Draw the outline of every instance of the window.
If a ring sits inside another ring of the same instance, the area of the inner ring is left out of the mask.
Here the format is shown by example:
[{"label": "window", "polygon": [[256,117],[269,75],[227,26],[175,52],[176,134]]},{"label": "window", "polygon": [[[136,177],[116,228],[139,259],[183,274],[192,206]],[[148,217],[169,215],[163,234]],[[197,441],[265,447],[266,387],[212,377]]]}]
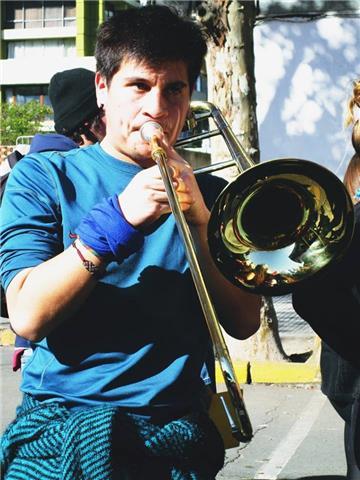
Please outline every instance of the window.
[{"label": "window", "polygon": [[6,2],[5,21],[5,28],[10,29],[38,28],[49,27],[55,27],[72,26],[76,24],[76,12],[75,1],[16,1]]},{"label": "window", "polygon": [[66,2],[64,5],[64,26],[75,26],[76,24],[76,9],[75,2]]},{"label": "window", "polygon": [[5,101],[8,103],[24,104],[34,100],[38,101],[42,105],[51,105],[48,95],[48,85],[24,85],[20,86],[5,87]]},{"label": "window", "polygon": [[12,18],[13,23],[13,27],[11,28],[22,28],[23,16],[23,14],[21,6],[21,2],[15,2],[13,3],[7,2],[6,7],[6,18],[8,18],[8,10],[12,8],[13,6]]},{"label": "window", "polygon": [[23,16],[24,20],[25,28],[41,28],[43,24],[42,23],[42,6],[38,4],[40,3],[38,2],[33,2],[29,1],[31,2],[27,2],[26,6],[23,10]]},{"label": "window", "polygon": [[76,50],[75,39],[71,38],[66,38],[64,39],[44,39],[20,41],[11,41],[7,42],[7,59],[31,58],[48,57],[54,58],[76,57]]},{"label": "window", "polygon": [[44,7],[44,26],[47,27],[58,27],[63,25],[62,18],[62,7],[59,3],[59,5],[54,5],[50,2],[48,2]]}]

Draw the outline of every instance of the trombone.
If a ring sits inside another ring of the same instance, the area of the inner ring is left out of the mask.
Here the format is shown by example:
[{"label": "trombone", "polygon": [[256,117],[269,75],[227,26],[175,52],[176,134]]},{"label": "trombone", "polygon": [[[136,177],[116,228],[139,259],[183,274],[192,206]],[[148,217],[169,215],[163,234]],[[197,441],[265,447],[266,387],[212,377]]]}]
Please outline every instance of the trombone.
[{"label": "trombone", "polygon": [[[208,239],[210,252],[218,268],[232,283],[253,293],[271,296],[288,293],[308,279],[318,274],[339,259],[351,241],[354,225],[354,218],[352,202],[342,182],[331,172],[315,163],[298,159],[271,160],[255,166],[218,108],[208,102],[191,102],[191,108],[195,122],[212,117],[217,128],[213,131],[193,135],[176,143],[177,147],[199,140],[221,134],[232,157],[231,162],[222,162],[220,169],[236,164],[241,174],[222,191],[212,208],[208,228]],[[251,423],[214,307],[208,293],[196,255],[193,240],[173,186],[165,152],[156,142],[156,131],[162,127],[154,122],[146,122],[141,129],[141,135],[151,146],[152,157],[159,167],[168,197],[170,206],[183,242],[190,269],[224,380],[233,408],[233,415],[225,409],[234,438],[239,441],[249,442],[253,435]],[[218,170],[220,166],[213,166],[200,172]]]},{"label": "trombone", "polygon": [[[326,168],[314,162],[295,158],[276,159],[254,164],[232,130],[219,109],[209,102],[191,102],[191,108],[196,121],[207,118],[213,119],[218,130],[210,131],[210,136],[221,134],[231,154],[232,160],[201,169],[195,173],[210,172],[233,165],[237,165],[240,175],[221,192],[212,209],[208,229],[208,239],[210,251],[218,268],[235,285],[253,293],[268,296],[275,296],[291,293],[303,283],[322,274],[342,257],[352,238],[354,226],[354,213],[352,201],[341,180]],[[199,134],[176,143],[180,146],[200,138],[206,138],[206,134]]]}]

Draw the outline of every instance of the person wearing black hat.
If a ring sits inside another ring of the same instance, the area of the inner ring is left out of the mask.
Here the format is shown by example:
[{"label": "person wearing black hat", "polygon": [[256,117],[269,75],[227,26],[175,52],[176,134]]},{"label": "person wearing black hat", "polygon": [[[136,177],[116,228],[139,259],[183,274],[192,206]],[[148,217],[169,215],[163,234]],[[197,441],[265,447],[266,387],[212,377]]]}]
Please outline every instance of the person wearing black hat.
[{"label": "person wearing black hat", "polygon": [[103,138],[105,134],[105,127],[103,119],[104,113],[97,103],[95,87],[95,73],[89,70],[82,68],[76,68],[56,73],[51,79],[48,92],[49,97],[54,113],[54,126],[56,132],[72,139],[79,145],[95,143]]}]

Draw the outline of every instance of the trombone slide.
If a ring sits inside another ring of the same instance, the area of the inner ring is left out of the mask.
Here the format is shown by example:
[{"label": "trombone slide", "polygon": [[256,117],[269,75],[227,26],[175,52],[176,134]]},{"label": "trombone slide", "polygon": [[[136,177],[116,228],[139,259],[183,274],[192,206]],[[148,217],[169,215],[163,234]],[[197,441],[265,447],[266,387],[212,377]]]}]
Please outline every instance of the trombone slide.
[{"label": "trombone slide", "polygon": [[[252,426],[245,405],[240,388],[236,379],[235,371],[226,345],[214,307],[209,295],[195,251],[194,242],[192,238],[190,230],[180,206],[176,193],[173,186],[169,167],[167,163],[167,157],[165,151],[158,145],[156,137],[156,130],[159,131],[162,127],[154,122],[146,122],[141,130],[141,133],[144,140],[150,142],[152,157],[159,167],[163,180],[171,209],[175,219],[179,232],[184,244],[185,251],[193,279],[214,347],[217,360],[218,360],[231,401],[234,408],[234,414],[229,418],[233,436],[238,440],[244,442],[249,442],[252,437]],[[154,129],[152,133],[150,129]],[[230,414],[230,410],[226,412]]]}]

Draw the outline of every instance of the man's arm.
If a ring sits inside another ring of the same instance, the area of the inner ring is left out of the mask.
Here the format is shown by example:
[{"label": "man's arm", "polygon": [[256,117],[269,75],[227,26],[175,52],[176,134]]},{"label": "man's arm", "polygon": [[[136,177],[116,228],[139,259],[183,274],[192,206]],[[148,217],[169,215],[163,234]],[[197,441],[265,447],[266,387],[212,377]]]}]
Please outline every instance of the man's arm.
[{"label": "man's arm", "polygon": [[260,296],[245,291],[237,287],[224,277],[215,264],[211,256],[208,245],[207,236],[207,225],[203,225],[199,227],[191,227],[191,231],[197,250],[197,256],[210,296],[213,301],[219,320],[229,335],[239,339],[246,339],[255,333],[258,329],[260,325]]},{"label": "man's arm", "polygon": [[[63,252],[35,267],[24,269],[13,278],[6,291],[6,296],[11,326],[17,334],[33,342],[39,341],[47,335],[63,321],[70,316],[82,305],[97,283],[97,279],[83,265],[78,251],[71,246]],[[87,260],[91,261],[97,268],[101,269],[105,267],[104,262],[82,246],[80,242],[76,242],[77,248]]]},{"label": "man's arm", "polygon": [[[58,240],[49,239],[54,245],[50,247],[46,258],[38,258],[38,266],[29,268],[25,264],[22,271],[15,276],[7,287],[7,297],[12,325],[17,334],[33,341],[37,341],[50,333],[54,328],[71,315],[84,303],[96,284],[94,278],[84,267],[78,252],[72,247],[67,248],[63,253],[56,253]],[[197,230],[202,233],[198,236],[203,267],[216,294],[221,300],[217,306],[225,327],[233,335],[240,338],[247,337],[257,329],[256,311],[257,298],[240,291],[221,276],[210,259],[205,239],[205,231],[203,227],[207,224],[209,212],[204,204],[196,183],[195,194],[191,191],[192,186],[178,179],[178,194],[183,209],[188,211],[191,223],[195,224]],[[125,220],[137,231],[152,223],[169,210],[166,193],[157,166],[145,170],[135,176],[116,201],[117,207],[121,207]],[[106,261],[78,243],[78,247],[84,258],[100,268],[105,268]],[[114,204],[105,221],[99,220],[99,209],[91,219],[98,218],[98,228],[107,228],[109,219],[117,225],[118,212],[114,217]],[[49,210],[47,223],[36,226],[41,236],[47,235],[54,220]],[[10,233],[17,242],[23,237],[22,244],[26,243],[28,227],[16,231],[12,228]],[[35,209],[33,219],[38,217],[38,200],[33,203]],[[84,244],[91,247],[82,236],[80,231],[80,237]],[[132,248],[134,244],[130,237],[128,247]],[[30,204],[26,197],[23,207]],[[41,208],[48,209],[46,201]],[[44,220],[44,212],[39,216]],[[13,251],[9,251],[10,258]],[[27,249],[32,246],[26,245]]]},{"label": "man's arm", "polygon": [[[21,271],[13,278],[6,282],[6,292],[11,324],[17,334],[32,341],[39,341],[80,308],[96,285],[96,280],[84,266],[79,251],[82,257],[100,269],[105,269],[107,263],[113,260],[121,263],[124,258],[140,248],[143,235],[140,230],[155,221],[163,214],[169,212],[166,193],[157,166],[142,171],[131,181],[126,189],[129,203],[138,221],[133,224],[127,222],[121,211],[117,197],[110,197],[95,205],[75,230],[82,240],[76,242],[78,251],[71,246],[59,254],[61,238],[58,230],[61,219],[54,218],[56,206],[51,206],[48,197],[40,206],[37,193],[17,188],[13,188],[7,199],[7,221],[9,225],[4,230],[2,251],[7,258],[2,268],[8,272],[15,269]],[[26,257],[27,265],[22,256],[18,261],[13,259],[17,245],[21,245],[24,250],[31,253]],[[24,211],[31,212],[18,223],[16,221],[19,203]],[[95,241],[102,238],[106,245],[102,245],[100,240],[96,243],[107,250],[104,255],[87,240]],[[47,239],[46,247],[42,242],[40,250],[36,244],[38,238]],[[33,262],[38,265],[27,269]],[[33,254],[38,251],[39,255],[33,258]]]}]

